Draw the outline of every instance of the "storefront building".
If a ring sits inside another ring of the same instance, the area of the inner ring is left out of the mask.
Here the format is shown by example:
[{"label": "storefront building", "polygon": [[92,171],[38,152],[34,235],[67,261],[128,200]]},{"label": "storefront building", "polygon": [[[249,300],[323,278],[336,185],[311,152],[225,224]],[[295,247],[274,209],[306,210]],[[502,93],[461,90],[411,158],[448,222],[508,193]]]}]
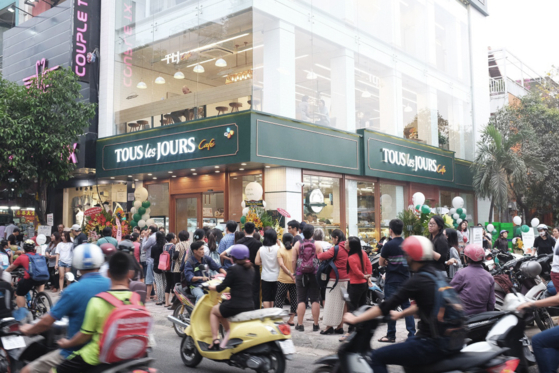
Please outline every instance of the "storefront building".
[{"label": "storefront building", "polygon": [[[471,225],[477,220],[468,162],[474,159],[477,125],[487,119],[487,57],[481,34],[486,15],[485,5],[477,1],[272,0],[174,0],[168,1],[118,0],[103,1],[99,117],[96,176],[100,187],[110,188],[106,197],[130,210],[133,190],[142,184],[148,189],[151,206],[150,217],[157,217],[173,231],[217,224],[227,219],[240,220],[245,186],[254,180],[262,185],[268,210],[285,209],[294,219],[312,221],[323,226],[327,232],[339,227],[353,234],[377,238],[386,233],[387,222],[409,206],[413,192],[422,191],[433,206],[447,206],[457,193],[464,197]],[[418,168],[407,166],[412,159]]]}]

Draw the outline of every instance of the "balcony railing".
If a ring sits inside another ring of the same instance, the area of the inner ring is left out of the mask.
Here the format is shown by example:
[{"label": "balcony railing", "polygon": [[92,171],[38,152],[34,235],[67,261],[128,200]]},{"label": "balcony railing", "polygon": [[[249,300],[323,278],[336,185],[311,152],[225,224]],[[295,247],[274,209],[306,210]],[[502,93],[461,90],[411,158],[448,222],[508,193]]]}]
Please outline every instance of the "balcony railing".
[{"label": "balcony railing", "polygon": [[505,81],[502,79],[490,79],[490,94],[493,95],[503,94],[506,92],[506,88]]}]

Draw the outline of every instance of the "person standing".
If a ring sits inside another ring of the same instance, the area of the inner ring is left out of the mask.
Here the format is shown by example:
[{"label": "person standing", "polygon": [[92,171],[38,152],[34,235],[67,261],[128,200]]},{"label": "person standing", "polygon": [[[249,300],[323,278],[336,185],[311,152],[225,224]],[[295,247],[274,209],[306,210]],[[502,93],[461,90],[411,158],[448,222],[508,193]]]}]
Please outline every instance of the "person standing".
[{"label": "person standing", "polygon": [[109,243],[116,247],[115,248],[119,246],[118,241],[114,238],[112,236],[112,228],[110,227],[104,227],[102,231],[103,237],[101,238],[97,241],[97,245],[100,246],[105,243]]},{"label": "person standing", "polygon": [[185,230],[181,230],[178,235],[179,242],[175,245],[175,249],[178,253],[176,260],[174,260],[172,265],[173,279],[174,284],[181,282],[181,275],[180,268],[183,262],[185,262],[187,255],[190,250],[190,244],[188,241],[190,236],[189,232]]},{"label": "person standing", "polygon": [[70,233],[66,231],[62,237],[62,241],[57,245],[56,252],[57,256],[56,259],[55,270],[59,270],[59,289],[62,291],[64,288],[65,274],[70,271],[72,264],[72,260],[73,244],[70,238]]},{"label": "person standing", "polygon": [[145,253],[146,257],[146,266],[145,283],[147,287],[146,294],[146,302],[151,299],[152,290],[154,281],[154,262],[151,253],[151,251],[156,242],[156,234],[158,230],[157,225],[152,225],[146,233],[143,239],[142,246],[141,250]]},{"label": "person standing", "polygon": [[[208,232],[207,236],[208,240],[207,244],[209,251],[208,256],[215,262],[221,265],[220,256],[217,250],[218,246],[218,244],[216,240],[216,236],[214,230],[212,230]],[[210,273],[211,276],[214,276],[219,272],[211,270]]]},{"label": "person standing", "polygon": [[51,233],[51,240],[46,250],[45,256],[48,260],[48,264],[50,277],[51,291],[53,292],[57,292],[59,288],[59,278],[55,275],[56,271],[55,267],[57,262],[57,246],[61,241],[61,235],[57,232]]},{"label": "person standing", "polygon": [[[136,260],[140,265],[140,267],[143,271],[142,263],[141,265],[140,246],[141,248],[140,240],[140,236],[138,232],[134,231],[131,236],[131,240],[133,244],[134,248],[134,249],[133,253]],[[144,276],[145,278],[145,272],[144,274],[143,278]]]},{"label": "person standing", "polygon": [[445,263],[448,267],[448,278],[451,279],[455,276],[456,272],[462,268],[462,263],[459,252],[458,232],[453,229],[448,228],[444,230],[448,242],[449,248],[449,259]]},{"label": "person standing", "polygon": [[300,236],[299,235],[299,229],[300,223],[296,220],[292,220],[287,223],[287,227],[288,233],[289,233],[294,236],[293,247],[297,242],[302,241],[302,237]]},{"label": "person standing", "polygon": [[164,272],[158,268],[159,264],[159,258],[163,251],[165,246],[165,238],[163,234],[159,230],[156,234],[156,241],[155,245],[151,249],[151,257],[153,261],[153,266],[154,278],[156,289],[156,305],[163,305],[165,301],[165,296],[166,280]]},{"label": "person standing", "polygon": [[333,245],[326,241],[324,241],[325,236],[324,235],[324,231],[320,228],[315,228],[314,235],[313,233],[313,238],[315,242],[315,245],[319,245],[321,247],[322,251],[328,251]]},{"label": "person standing", "polygon": [[[403,240],[402,235],[404,223],[399,219],[392,219],[389,223],[389,234],[392,239],[384,244],[381,250],[381,256],[379,259],[379,266],[386,266],[385,284],[384,291],[385,295],[385,299],[388,299],[398,292],[406,281],[410,278],[409,268],[402,247]],[[379,339],[379,342],[383,342],[394,343],[396,339],[396,322],[392,320],[387,322],[387,335]],[[405,320],[408,337],[414,336],[416,332],[414,316],[407,316]],[[400,306],[404,310],[410,307],[410,302],[407,298]]]},{"label": "person standing", "polygon": [[11,220],[8,226],[7,225],[4,232],[4,236],[7,240],[13,233],[14,229],[18,228],[17,227],[17,225],[15,225],[13,220]]},{"label": "person standing", "polygon": [[[508,235],[508,231],[504,230],[501,230],[499,236],[499,237],[495,242],[493,246],[493,248],[497,248],[501,253],[506,254],[509,252],[508,243],[508,238],[507,240]],[[535,246],[535,241],[534,244]]]},{"label": "person standing", "polygon": [[553,248],[555,247],[556,241],[548,232],[548,227],[544,224],[539,224],[537,229],[539,236],[535,240],[533,245],[536,250],[537,255],[552,254],[553,252]]},{"label": "person standing", "polygon": [[297,296],[293,264],[293,236],[289,233],[284,233],[281,244],[277,254],[277,259],[280,269],[278,279],[277,291],[274,306],[278,308],[283,308],[283,304],[288,291],[289,293],[289,298],[291,306],[290,311],[290,316],[288,322],[289,326],[294,326],[294,317],[297,311]]},{"label": "person standing", "polygon": [[62,238],[63,233],[65,228],[63,224],[59,224],[57,228],[58,232]]},{"label": "person standing", "polygon": [[82,231],[81,233],[81,228],[78,224],[74,224],[71,229],[72,234],[74,235],[73,246],[74,248],[84,243],[87,243],[87,237]]},{"label": "person standing", "polygon": [[256,264],[256,256],[258,252],[262,246],[261,240],[254,237],[256,230],[255,224],[251,222],[247,222],[244,226],[245,237],[242,238],[235,242],[236,245],[245,245],[249,250],[250,254],[249,259],[253,265],[254,271],[254,279],[252,283],[252,292],[254,305],[255,309],[260,309],[262,304],[260,291],[261,285],[261,275],[260,266]]},{"label": "person standing", "polygon": [[[218,249],[220,255],[233,245],[235,240],[235,232],[237,229],[237,224],[234,220],[229,220],[226,224],[226,233],[219,244]],[[225,260],[223,264],[223,269],[227,270],[232,264],[229,260]],[[256,269],[255,272],[259,272]]]},{"label": "person standing", "polygon": [[178,258],[179,253],[176,249],[176,245],[177,241],[175,233],[169,232],[165,237],[166,241],[167,241],[164,247],[164,251],[169,253],[170,257],[170,265],[169,270],[163,271],[165,278],[166,285],[165,288],[165,307],[170,307],[173,305],[169,303],[169,300],[173,291],[175,283],[175,277],[173,271],[173,265],[174,261]]},{"label": "person standing", "polygon": [[430,220],[428,224],[428,228],[430,235],[430,239],[434,246],[434,251],[440,255],[439,259],[435,259],[434,266],[446,276],[446,272],[445,263],[448,259],[449,255],[449,248],[447,240],[443,233],[445,226],[443,219],[438,215],[434,215]]},{"label": "person standing", "polygon": [[270,308],[274,307],[274,301],[276,297],[277,289],[277,282],[280,270],[279,264],[277,259],[279,247],[277,244],[277,234],[275,230],[270,228],[264,232],[264,240],[260,248],[257,253],[255,260],[256,265],[262,266],[262,272],[261,276],[262,282],[262,296],[263,308]]}]

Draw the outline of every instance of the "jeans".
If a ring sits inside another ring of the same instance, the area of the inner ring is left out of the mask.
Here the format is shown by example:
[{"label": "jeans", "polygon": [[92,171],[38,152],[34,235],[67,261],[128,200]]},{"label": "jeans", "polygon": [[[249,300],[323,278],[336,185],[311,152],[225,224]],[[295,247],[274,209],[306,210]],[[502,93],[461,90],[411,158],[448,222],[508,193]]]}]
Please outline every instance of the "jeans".
[{"label": "jeans", "polygon": [[196,298],[196,303],[205,295],[204,291],[199,287],[194,287],[190,289],[191,294],[195,296]]},{"label": "jeans", "polygon": [[375,350],[371,351],[371,363],[374,373],[389,373],[385,365],[401,365],[406,366],[425,365],[435,363],[446,358],[446,354],[442,352],[433,339],[425,338],[421,338],[414,336],[409,338],[405,342],[395,344]]},{"label": "jeans", "polygon": [[538,366],[540,373],[556,373],[559,366],[559,327],[556,327],[540,332],[532,338],[532,344],[533,350]]},{"label": "jeans", "polygon": [[[402,283],[386,283],[384,289],[385,299],[389,299],[392,295],[396,294],[398,290],[402,285]],[[413,316],[409,316],[405,318],[406,328],[408,332],[408,337],[414,336],[416,332],[415,325],[415,321]],[[396,334],[396,321],[387,321],[387,338],[391,339],[395,338]],[[411,306],[409,300],[407,300],[401,304],[402,309],[404,310]]]}]

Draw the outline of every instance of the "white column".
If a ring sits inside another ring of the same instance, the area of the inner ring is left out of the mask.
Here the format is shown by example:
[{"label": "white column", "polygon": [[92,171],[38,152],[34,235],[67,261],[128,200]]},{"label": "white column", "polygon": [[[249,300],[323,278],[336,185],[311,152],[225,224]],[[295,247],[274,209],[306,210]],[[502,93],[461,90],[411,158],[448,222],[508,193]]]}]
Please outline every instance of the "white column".
[{"label": "white column", "polygon": [[298,221],[302,221],[302,182],[301,169],[283,167],[266,169],[265,168],[264,181],[266,209],[269,210],[280,208],[285,209],[292,217],[286,219],[285,223],[294,219]]},{"label": "white column", "polygon": [[263,80],[264,84],[263,91],[263,100],[262,107],[264,112],[295,118],[295,39],[294,26],[282,20],[276,20],[265,25],[264,36],[263,61]]},{"label": "white column", "polygon": [[338,19],[340,19],[345,22],[350,24],[354,24],[355,18],[355,11],[356,11],[355,7],[354,0],[345,0],[343,1],[334,1],[331,6],[334,14],[336,14]]},{"label": "white column", "polygon": [[101,33],[100,54],[103,58],[100,58],[99,99],[99,112],[98,137],[101,138],[111,136],[115,134],[114,116],[114,86],[115,80],[114,76],[115,58],[115,8],[114,2],[110,0],[102,0],[101,13]]},{"label": "white column", "polygon": [[402,45],[401,34],[401,20],[400,5],[401,7],[400,1],[390,1],[391,7],[392,31],[392,43],[399,47]]},{"label": "white column", "polygon": [[425,140],[430,145],[437,146],[439,145],[438,136],[438,126],[437,103],[437,89],[429,85],[425,89],[419,92],[417,96],[418,118],[418,130],[419,138]]},{"label": "white column", "polygon": [[354,53],[347,49],[341,49],[339,53],[330,60],[331,74],[331,120],[336,117],[336,123],[335,127],[341,129],[353,132],[355,129],[355,68]]},{"label": "white column", "polygon": [[436,42],[436,30],[435,11],[435,7],[434,0],[427,0],[426,5],[426,20],[425,24],[427,29],[425,45],[427,49],[427,61],[431,64],[436,66],[437,61],[436,58],[436,53],[437,49]]},{"label": "white column", "polygon": [[358,214],[357,181],[353,180],[346,180],[346,198],[347,218],[348,230],[349,236],[358,236]]},{"label": "white column", "polygon": [[382,132],[400,137],[403,137],[403,115],[402,92],[402,82],[401,73],[394,68],[390,73],[385,75],[381,79],[379,92],[380,110],[380,126]]}]

